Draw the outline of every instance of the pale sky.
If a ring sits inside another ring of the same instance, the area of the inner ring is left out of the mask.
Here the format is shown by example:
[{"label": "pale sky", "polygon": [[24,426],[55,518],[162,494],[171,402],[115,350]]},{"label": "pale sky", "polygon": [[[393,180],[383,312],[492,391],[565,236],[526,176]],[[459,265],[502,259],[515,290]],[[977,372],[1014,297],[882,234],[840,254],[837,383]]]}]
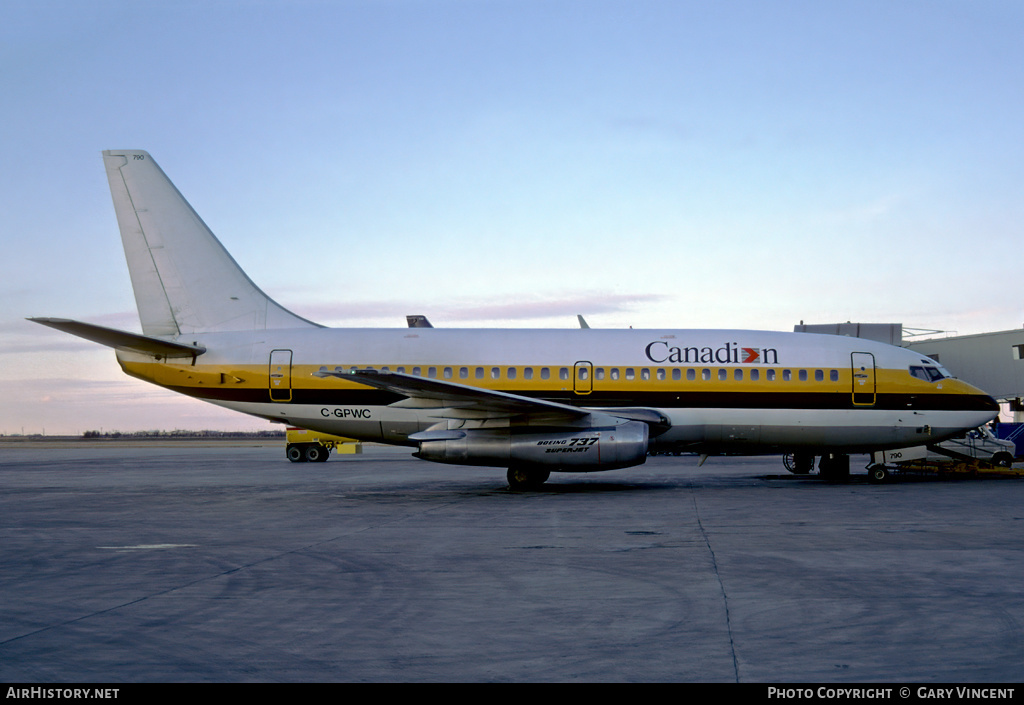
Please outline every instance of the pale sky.
[{"label": "pale sky", "polygon": [[57,316],[140,330],[99,151],[132,147],[148,150],[255,282],[288,309],[329,326],[404,326],[406,313],[426,313],[437,327],[575,327],[578,312],[595,328],[747,328],[791,330],[795,323],[889,322],[966,334],[1024,326],[1017,294],[1024,211],[1024,4],[1016,0],[699,1],[597,0],[177,0],[165,3],[113,0],[8,0],[0,5],[0,119],[5,153],[0,168],[3,255],[0,264],[0,433],[78,433],[92,429],[265,429],[270,425],[125,378],[109,350],[24,321],[25,316]]}]

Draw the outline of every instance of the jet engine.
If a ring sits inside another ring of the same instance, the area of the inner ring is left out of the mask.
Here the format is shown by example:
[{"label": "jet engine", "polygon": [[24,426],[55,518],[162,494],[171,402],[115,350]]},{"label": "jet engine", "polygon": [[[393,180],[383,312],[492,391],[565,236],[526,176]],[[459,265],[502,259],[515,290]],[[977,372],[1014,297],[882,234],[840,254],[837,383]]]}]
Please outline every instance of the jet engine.
[{"label": "jet engine", "polygon": [[508,467],[517,464],[546,467],[551,470],[578,472],[596,471],[635,466],[645,462],[648,448],[648,424],[636,421],[628,421],[619,425],[599,428],[561,429],[557,431],[517,428],[427,431],[411,435],[410,439],[419,442],[419,449],[414,456],[425,460],[453,464]]}]

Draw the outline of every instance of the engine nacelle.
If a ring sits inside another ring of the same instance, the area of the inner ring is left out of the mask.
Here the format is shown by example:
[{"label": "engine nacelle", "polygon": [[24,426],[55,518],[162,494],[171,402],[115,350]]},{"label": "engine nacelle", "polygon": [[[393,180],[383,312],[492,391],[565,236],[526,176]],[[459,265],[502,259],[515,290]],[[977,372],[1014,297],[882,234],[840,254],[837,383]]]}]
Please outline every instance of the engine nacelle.
[{"label": "engine nacelle", "polygon": [[645,462],[648,448],[648,425],[641,422],[629,421],[620,425],[607,427],[543,432],[526,428],[480,429],[457,431],[427,432],[410,437],[420,442],[416,457],[430,461],[454,464],[509,467],[514,464],[540,465],[554,471],[587,472],[634,466]]}]

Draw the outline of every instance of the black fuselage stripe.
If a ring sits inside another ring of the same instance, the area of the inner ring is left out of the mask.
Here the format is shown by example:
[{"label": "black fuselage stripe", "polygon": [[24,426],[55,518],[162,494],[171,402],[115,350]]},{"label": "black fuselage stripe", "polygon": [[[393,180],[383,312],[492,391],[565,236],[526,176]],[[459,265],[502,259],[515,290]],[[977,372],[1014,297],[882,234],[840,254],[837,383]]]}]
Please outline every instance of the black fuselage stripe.
[{"label": "black fuselage stripe", "polygon": [[[596,392],[586,395],[578,395],[572,392],[527,393],[517,390],[510,392],[525,397],[541,399],[582,407],[724,408],[731,409],[800,409],[841,410],[867,408],[890,410],[998,411],[998,405],[990,398],[984,395],[947,394],[910,395],[877,393],[873,403],[855,405],[851,393],[819,392],[762,393],[740,392]],[[247,403],[268,403],[343,406],[385,406],[405,399],[402,395],[380,390],[292,389],[289,401],[272,401],[268,390],[172,386],[170,390],[194,397],[211,401]]]}]

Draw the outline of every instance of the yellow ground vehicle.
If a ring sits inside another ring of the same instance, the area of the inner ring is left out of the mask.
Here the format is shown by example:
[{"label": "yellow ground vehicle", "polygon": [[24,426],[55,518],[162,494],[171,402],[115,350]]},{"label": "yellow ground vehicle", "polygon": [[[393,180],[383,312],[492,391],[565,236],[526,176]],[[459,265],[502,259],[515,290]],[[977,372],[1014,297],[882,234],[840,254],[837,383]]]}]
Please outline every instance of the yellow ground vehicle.
[{"label": "yellow ground vehicle", "polygon": [[288,427],[286,435],[286,457],[293,462],[326,462],[332,449],[340,453],[361,453],[361,442],[345,437],[332,435],[295,427]]}]

